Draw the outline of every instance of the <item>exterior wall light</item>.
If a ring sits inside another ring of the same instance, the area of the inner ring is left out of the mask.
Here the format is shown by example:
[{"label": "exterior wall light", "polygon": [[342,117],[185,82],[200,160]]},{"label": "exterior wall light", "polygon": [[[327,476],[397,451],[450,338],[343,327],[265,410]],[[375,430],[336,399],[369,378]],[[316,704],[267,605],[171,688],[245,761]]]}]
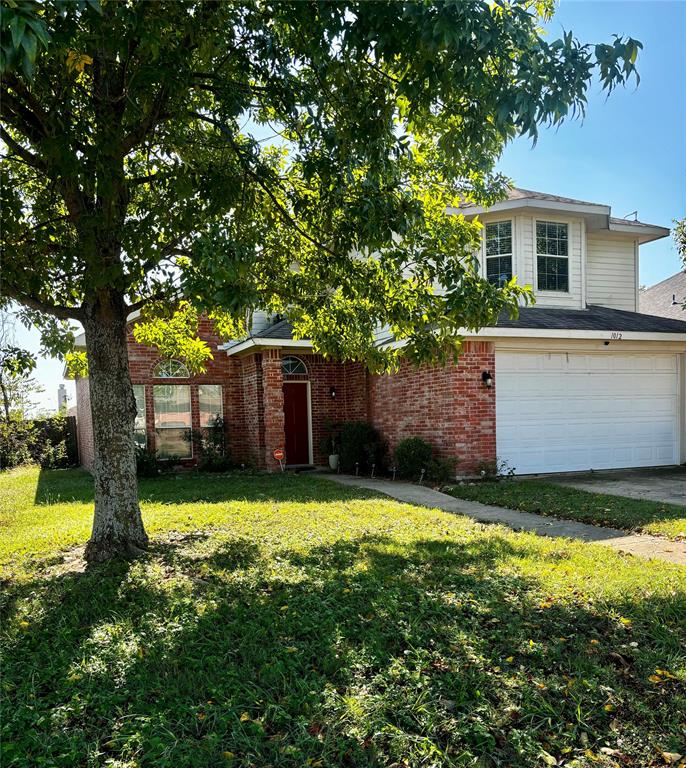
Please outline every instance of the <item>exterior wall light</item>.
[{"label": "exterior wall light", "polygon": [[335,400],[337,395],[337,391],[335,387],[331,386],[333,387],[330,387],[329,391],[331,399],[333,399]]},{"label": "exterior wall light", "polygon": [[490,371],[483,371],[481,376],[483,384],[488,388],[493,387],[493,379]]}]

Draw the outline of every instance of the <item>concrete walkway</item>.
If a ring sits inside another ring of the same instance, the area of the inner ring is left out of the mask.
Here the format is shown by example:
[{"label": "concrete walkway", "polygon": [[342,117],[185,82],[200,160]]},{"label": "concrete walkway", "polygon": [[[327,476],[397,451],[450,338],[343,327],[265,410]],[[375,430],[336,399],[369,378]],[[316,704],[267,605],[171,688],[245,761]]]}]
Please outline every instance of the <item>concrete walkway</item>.
[{"label": "concrete walkway", "polygon": [[504,524],[515,530],[523,530],[550,537],[562,537],[600,544],[621,552],[648,558],[652,558],[686,566],[686,542],[674,542],[654,536],[633,534],[616,529],[592,525],[503,508],[455,498],[430,488],[408,483],[340,475],[328,475],[330,479],[344,485],[373,490],[387,495],[399,501],[465,515],[480,522]]}]

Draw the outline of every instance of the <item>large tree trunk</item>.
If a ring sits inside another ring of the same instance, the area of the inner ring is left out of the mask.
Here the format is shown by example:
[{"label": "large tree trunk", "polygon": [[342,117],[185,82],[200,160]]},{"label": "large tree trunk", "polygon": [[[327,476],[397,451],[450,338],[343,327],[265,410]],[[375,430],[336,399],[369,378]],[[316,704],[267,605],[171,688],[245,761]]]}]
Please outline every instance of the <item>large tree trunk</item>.
[{"label": "large tree trunk", "polygon": [[109,289],[100,292],[97,302],[87,307],[84,323],[86,338],[94,450],[95,513],[92,534],[86,548],[86,559],[91,562],[101,562],[117,556],[133,557],[146,547],[148,539],[142,521],[138,499],[135,451],[133,435],[136,406],[130,378],[126,338],[126,308],[123,298]]}]

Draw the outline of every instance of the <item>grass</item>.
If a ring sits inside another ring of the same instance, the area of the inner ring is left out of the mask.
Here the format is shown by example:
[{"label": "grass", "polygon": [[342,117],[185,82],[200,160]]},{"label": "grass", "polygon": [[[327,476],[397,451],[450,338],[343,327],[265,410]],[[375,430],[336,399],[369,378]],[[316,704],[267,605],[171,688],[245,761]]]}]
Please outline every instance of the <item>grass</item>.
[{"label": "grass", "polygon": [[391,766],[397,768],[465,766],[665,766],[664,753],[686,753],[686,569],[621,556],[595,546],[547,539],[476,524],[458,516],[402,504],[314,477],[282,476],[162,478],[141,483],[142,508],[153,541],[149,556],[133,563],[115,563],[78,572],[58,552],[88,536],[92,489],[88,475],[70,471],[50,473],[24,469],[0,476],[3,670],[2,766],[224,767]]},{"label": "grass", "polygon": [[459,498],[535,513],[665,537],[674,540],[686,540],[686,507],[648,500],[641,500],[581,490],[550,483],[535,481],[512,481],[508,481],[462,484],[446,489],[447,493]]}]

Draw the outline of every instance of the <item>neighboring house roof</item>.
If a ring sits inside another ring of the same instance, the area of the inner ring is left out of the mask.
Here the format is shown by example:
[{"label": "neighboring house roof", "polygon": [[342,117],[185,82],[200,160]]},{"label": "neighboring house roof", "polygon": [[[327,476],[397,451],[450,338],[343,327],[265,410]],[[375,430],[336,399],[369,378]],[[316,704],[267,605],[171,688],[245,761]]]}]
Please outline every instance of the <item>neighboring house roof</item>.
[{"label": "neighboring house roof", "polygon": [[669,318],[686,320],[686,312],[683,308],[686,297],[686,273],[680,272],[644,290],[639,293],[639,306],[640,312]]},{"label": "neighboring house roof", "polygon": [[506,199],[495,203],[488,208],[468,203],[449,210],[453,213],[458,213],[470,217],[485,213],[494,213],[526,208],[544,210],[554,210],[583,217],[586,221],[588,231],[607,231],[630,235],[643,243],[669,236],[669,229],[661,226],[619,218],[611,216],[611,206],[522,188],[513,188],[508,191]]},{"label": "neighboring house roof", "polygon": [[681,320],[592,305],[583,310],[571,309],[526,307],[521,309],[517,319],[511,320],[506,314],[499,317],[497,328],[607,331],[656,333],[675,333],[686,334],[686,316]]}]

